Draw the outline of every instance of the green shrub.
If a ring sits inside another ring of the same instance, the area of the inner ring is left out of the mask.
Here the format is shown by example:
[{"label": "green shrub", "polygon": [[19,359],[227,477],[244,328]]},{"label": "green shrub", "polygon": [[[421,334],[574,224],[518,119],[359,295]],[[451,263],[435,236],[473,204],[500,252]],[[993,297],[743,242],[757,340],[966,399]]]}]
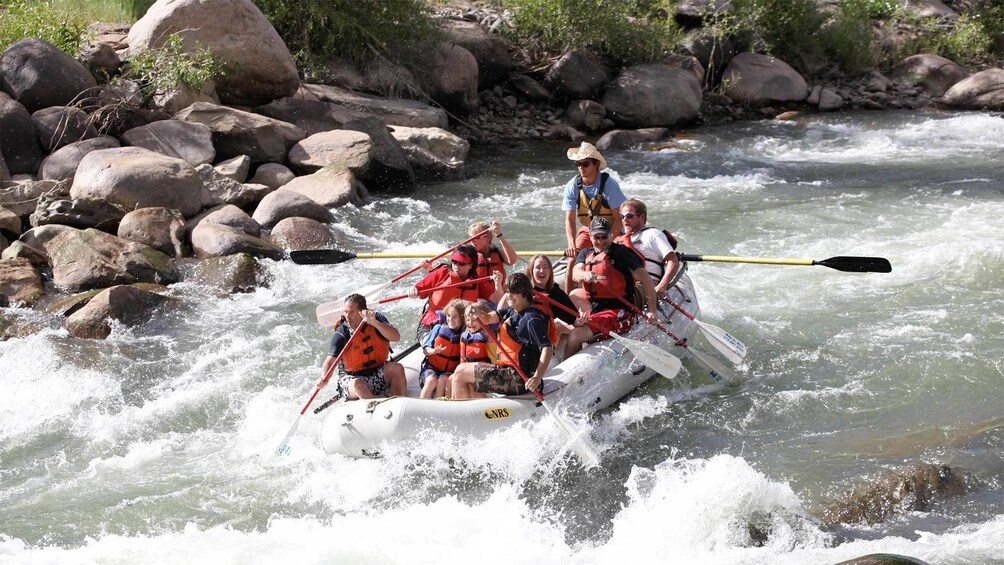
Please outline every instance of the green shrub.
[{"label": "green shrub", "polygon": [[68,13],[55,9],[49,2],[25,0],[0,0],[0,53],[17,40],[29,37],[39,38],[53,45],[71,57],[75,57],[79,51],[79,43],[83,28],[79,21],[71,17]]},{"label": "green shrub", "polygon": [[196,92],[200,92],[205,82],[225,72],[224,66],[215,59],[207,46],[187,53],[182,51],[183,39],[177,35],[170,35],[162,47],[142,51],[130,59],[128,69],[124,77],[135,80],[141,85],[145,95],[150,96],[167,91],[183,85]]},{"label": "green shrub", "polygon": [[423,41],[437,38],[438,29],[430,18],[424,0],[363,1],[353,0],[253,0],[284,40],[300,67],[307,69],[331,59],[343,59],[359,62],[369,60],[375,52],[405,59],[413,52],[410,48]]},{"label": "green shrub", "polygon": [[824,28],[823,39],[826,53],[840,64],[842,69],[850,75],[859,74],[873,65],[872,38],[872,19],[874,0],[841,0],[838,6],[841,12]]},{"label": "green shrub", "polygon": [[674,10],[671,2],[664,0],[623,0],[613,2],[609,0],[504,0],[503,6],[513,13],[513,28],[509,31],[519,45],[536,44],[545,50],[559,53],[576,48],[588,48],[619,63],[630,64],[658,61],[671,52],[681,41],[683,34],[673,19]]},{"label": "green shrub", "polygon": [[734,4],[736,17],[737,35],[742,44],[754,51],[775,56],[796,67],[800,66],[803,56],[820,57],[825,49],[819,33],[824,19],[816,10],[812,0],[736,0]]}]

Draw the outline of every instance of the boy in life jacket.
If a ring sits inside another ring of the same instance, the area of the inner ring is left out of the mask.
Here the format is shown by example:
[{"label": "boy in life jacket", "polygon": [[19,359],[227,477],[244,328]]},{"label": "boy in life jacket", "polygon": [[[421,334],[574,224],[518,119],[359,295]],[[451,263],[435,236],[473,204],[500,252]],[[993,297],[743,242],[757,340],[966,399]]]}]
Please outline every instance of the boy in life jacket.
[{"label": "boy in life jacket", "polygon": [[[589,311],[589,322],[598,328],[601,338],[611,331],[620,334],[629,330],[634,324],[634,314],[623,301],[633,304],[636,280],[641,282],[647,307],[646,318],[650,323],[656,323],[657,301],[653,282],[644,267],[642,257],[636,252],[612,241],[610,224],[604,218],[595,218],[590,225],[591,247],[582,251],[577,257],[571,277],[575,283],[581,285],[569,295],[581,310]],[[579,351],[583,345],[596,337],[588,324],[572,330],[566,343],[565,359]]]},{"label": "boy in life jacket", "polygon": [[461,299],[454,299],[441,311],[445,321],[435,324],[422,346],[426,358],[421,365],[419,377],[421,390],[420,397],[428,399],[449,395],[449,378],[461,360],[461,336],[464,330],[464,313],[469,303]]},{"label": "boy in life jacket", "polygon": [[[553,354],[553,347],[547,334],[547,316],[533,306],[533,294],[531,282],[524,273],[514,273],[507,282],[508,302],[512,305],[493,312],[484,313],[475,320],[471,327],[480,327],[500,322],[497,340],[508,355],[500,355],[494,364],[474,363],[463,363],[457,367],[452,377],[453,399],[464,399],[484,396],[489,393],[508,395],[518,395],[531,390],[539,390]],[[516,368],[510,364],[509,357],[518,363],[520,370],[529,378],[525,383]]]},{"label": "boy in life jacket", "polygon": [[[359,331],[361,335],[353,339],[341,361],[343,371],[338,380],[340,390],[346,391],[348,400],[372,398],[376,396],[405,396],[407,387],[404,369],[400,363],[388,361],[390,343],[400,340],[400,333],[383,314],[367,309],[365,296],[353,294],[346,297],[343,317],[336,327],[329,346],[329,352],[322,366],[322,374],[328,375],[331,365],[348,342],[353,331],[362,321],[366,322]],[[322,387],[327,383],[322,378],[317,387]]]},{"label": "boy in life jacket", "polygon": [[[469,228],[469,235],[474,235],[490,229],[491,231],[473,240],[472,244],[478,252],[478,262],[476,270],[476,277],[490,276],[497,272],[501,273],[502,277],[501,284],[505,283],[506,267],[515,263],[518,256],[502,233],[500,223],[494,220],[489,223],[485,222],[474,222]],[[493,235],[500,245],[492,244]]]}]

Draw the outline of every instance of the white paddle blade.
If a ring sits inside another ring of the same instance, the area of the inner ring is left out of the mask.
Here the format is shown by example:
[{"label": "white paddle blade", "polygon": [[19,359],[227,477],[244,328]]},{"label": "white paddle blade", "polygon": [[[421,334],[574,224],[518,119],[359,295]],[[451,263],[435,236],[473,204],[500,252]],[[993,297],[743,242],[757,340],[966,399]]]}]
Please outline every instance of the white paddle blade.
[{"label": "white paddle blade", "polygon": [[742,363],[747,353],[747,348],[742,342],[721,328],[695,320],[699,328],[711,344],[713,346],[733,363],[738,364]]},{"label": "white paddle blade", "polygon": [[708,372],[710,376],[718,382],[723,382],[729,385],[737,385],[741,382],[741,378],[715,359],[691,347],[687,347],[687,351],[691,354],[698,363],[703,365]]},{"label": "white paddle blade", "polygon": [[[332,326],[339,321],[342,316],[344,309],[344,304],[345,298],[349,295],[345,295],[338,300],[328,302],[318,305],[315,311],[316,318],[320,326]],[[367,302],[367,307],[371,307],[370,303],[374,301],[378,295],[393,284],[389,281],[360,288],[355,293],[363,296]]]},{"label": "white paddle blade", "polygon": [[548,414],[552,416],[569,439],[563,447],[562,452],[566,450],[571,449],[578,459],[585,470],[589,470],[598,466],[600,462],[600,458],[596,452],[596,448],[591,443],[588,438],[588,430],[583,430],[579,433],[569,424],[553,411],[549,403],[542,402]]},{"label": "white paddle blade", "polygon": [[279,458],[289,454],[291,450],[289,444],[291,439],[295,434],[303,414],[300,414],[296,419],[287,433],[283,440],[277,448],[274,454],[274,458]]},{"label": "white paddle blade", "polygon": [[673,379],[678,374],[682,367],[681,361],[675,356],[663,350],[656,345],[643,342],[621,336],[611,331],[610,336],[630,350],[638,360],[666,378]]}]

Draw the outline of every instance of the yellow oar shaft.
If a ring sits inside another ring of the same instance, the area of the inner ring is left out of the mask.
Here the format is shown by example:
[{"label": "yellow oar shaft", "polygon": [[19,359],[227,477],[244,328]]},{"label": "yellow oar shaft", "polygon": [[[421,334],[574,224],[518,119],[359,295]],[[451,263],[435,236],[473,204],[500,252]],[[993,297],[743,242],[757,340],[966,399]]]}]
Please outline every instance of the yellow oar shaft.
[{"label": "yellow oar shaft", "polygon": [[812,266],[815,262],[810,259],[788,259],[766,258],[747,257],[719,256],[702,255],[700,260],[711,262],[742,263],[765,264],[790,265],[795,265]]}]

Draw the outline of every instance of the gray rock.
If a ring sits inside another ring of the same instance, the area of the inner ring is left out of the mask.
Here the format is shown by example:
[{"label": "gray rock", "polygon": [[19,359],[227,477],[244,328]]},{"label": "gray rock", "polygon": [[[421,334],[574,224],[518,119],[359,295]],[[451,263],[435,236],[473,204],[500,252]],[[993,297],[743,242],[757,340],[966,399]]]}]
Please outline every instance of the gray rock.
[{"label": "gray rock", "polygon": [[3,159],[9,174],[14,175],[26,173],[34,174],[43,156],[42,150],[38,143],[32,118],[27,109],[20,103],[4,93],[0,91],[0,155]]},{"label": "gray rock", "polygon": [[337,104],[351,110],[377,115],[388,125],[398,125],[414,127],[448,127],[448,118],[445,111],[417,101],[400,99],[390,100],[356,93],[343,88],[332,86],[309,84],[302,84],[301,91],[307,95],[323,101]]},{"label": "gray rock", "polygon": [[361,132],[349,130],[337,130],[315,134],[300,141],[291,148],[288,155],[290,168],[299,175],[311,174],[325,167],[347,168],[357,174],[363,174],[368,170],[373,158],[373,145],[369,135]]},{"label": "gray rock", "polygon": [[242,292],[252,292],[258,287],[267,285],[267,274],[263,267],[252,255],[245,253],[238,253],[226,256],[206,258],[193,263],[190,270],[185,276],[185,280],[213,288],[223,294],[230,294]]},{"label": "gray rock", "polygon": [[570,103],[565,114],[566,119],[570,125],[578,129],[582,130],[597,131],[601,126],[606,114],[606,110],[601,103],[590,100],[575,100]]},{"label": "gray rock", "polygon": [[254,184],[264,185],[274,190],[283,186],[295,178],[295,174],[283,165],[272,163],[266,163],[257,168],[253,177],[250,182]]},{"label": "gray rock", "polygon": [[44,159],[39,169],[39,175],[40,179],[60,181],[67,180],[72,183],[81,160],[89,153],[95,150],[116,148],[120,147],[119,140],[109,136],[99,136],[94,138],[69,144],[59,149]]},{"label": "gray rock", "polygon": [[890,72],[890,78],[898,84],[906,86],[921,86],[927,94],[937,97],[944,95],[953,85],[966,78],[966,71],[955,62],[935,54],[919,54],[908,57],[894,67]]},{"label": "gray rock", "polygon": [[139,147],[170,157],[184,160],[194,167],[214,161],[216,154],[213,144],[212,132],[206,124],[176,120],[162,120],[131,129],[122,134],[121,138],[123,145]]},{"label": "gray rock", "polygon": [[259,202],[271,189],[265,185],[243,184],[220,173],[212,165],[200,165],[197,170],[206,189],[210,193],[211,206],[217,206],[223,204],[231,204],[243,208]]},{"label": "gray rock", "polygon": [[222,205],[210,209],[195,217],[188,221],[187,228],[189,233],[198,225],[202,223],[218,224],[228,226],[236,229],[254,237],[260,237],[261,226],[245,212],[239,208],[233,205]]},{"label": "gray rock", "polygon": [[622,128],[638,128],[668,126],[693,120],[699,114],[702,98],[702,91],[700,85],[691,73],[678,68],[661,65],[640,65],[625,69],[606,90],[602,102],[610,119]]},{"label": "gray rock", "polygon": [[119,238],[143,244],[151,247],[170,257],[181,257],[185,255],[185,220],[178,211],[160,207],[151,207],[134,210],[130,212],[123,217],[119,225],[117,233]]},{"label": "gray rock", "polygon": [[953,85],[943,96],[943,101],[953,107],[969,109],[978,109],[998,111],[1004,110],[1004,69],[998,68],[992,68],[977,73]]},{"label": "gray rock", "polygon": [[22,223],[20,217],[11,211],[1,206],[0,207],[0,233],[12,240],[18,238],[22,232]]},{"label": "gray rock", "polygon": [[512,60],[504,43],[494,38],[477,23],[459,20],[444,20],[443,27],[448,39],[464,48],[473,55],[477,63],[478,81],[478,89],[482,90],[490,87],[505,79],[513,66]]},{"label": "gray rock", "polygon": [[264,257],[278,260],[282,258],[284,254],[280,248],[264,240],[247,234],[237,229],[225,225],[202,222],[192,230],[192,245],[195,256],[201,259],[209,257],[219,257],[241,253],[245,253],[257,257]]},{"label": "gray rock", "polygon": [[213,168],[220,174],[239,183],[246,183],[251,165],[250,158],[245,155],[241,155],[236,157],[216,163]]},{"label": "gray rock", "polygon": [[178,281],[178,274],[170,258],[148,246],[128,241],[94,229],[65,231],[57,235],[46,245],[53,271],[53,283],[62,290],[72,292],[138,282],[165,284]]},{"label": "gray rock", "polygon": [[270,240],[275,244],[286,249],[312,249],[329,248],[335,244],[335,240],[330,230],[326,225],[309,218],[291,217],[282,220],[273,227],[270,234]]},{"label": "gray rock", "polygon": [[604,86],[610,81],[610,74],[595,55],[583,50],[576,50],[565,53],[549,70],[544,80],[544,85],[552,91],[568,99],[582,99],[593,100],[599,98]]},{"label": "gray rock", "polygon": [[430,97],[448,111],[462,116],[471,113],[479,105],[478,90],[478,67],[476,59],[467,49],[458,45],[446,43],[441,43],[427,49],[421,49],[418,64],[420,68],[420,79],[428,91]]},{"label": "gray rock", "polygon": [[[323,168],[312,174],[298,177],[286,184],[279,192],[287,191],[303,195],[326,209],[340,207],[350,203],[361,205],[363,196],[367,193],[356,180],[351,170],[341,167],[332,166]],[[324,214],[307,216],[321,222],[329,222]]]},{"label": "gray rock", "polygon": [[73,200],[102,200],[126,210],[147,207],[161,207],[179,210],[187,218],[198,213],[209,200],[209,196],[199,176],[193,167],[185,161],[136,147],[121,148],[93,151],[83,158],[77,170],[70,193]]},{"label": "gray rock", "polygon": [[216,158],[224,160],[243,155],[248,156],[253,163],[275,162],[280,163],[285,161],[287,152],[291,146],[305,137],[305,132],[296,126],[257,114],[203,102],[197,102],[175,115],[175,119],[207,125],[212,130],[213,142],[216,152]]},{"label": "gray rock", "polygon": [[424,180],[442,180],[462,176],[464,165],[470,146],[469,142],[445,130],[438,128],[414,128],[399,126],[393,126],[392,135],[398,140],[418,178]]},{"label": "gray rock", "polygon": [[807,83],[798,73],[783,61],[764,55],[744,51],[730,61],[723,75],[722,82],[725,86],[724,94],[736,102],[752,106],[775,102],[801,102],[807,98],[809,91]]},{"label": "gray rock", "polygon": [[284,188],[275,191],[263,198],[256,209],[252,217],[262,227],[270,229],[281,220],[288,217],[300,216],[314,219],[320,222],[329,223],[334,219],[330,211],[325,207],[305,195]]},{"label": "gray rock", "polygon": [[638,146],[644,143],[649,143],[663,139],[669,134],[670,130],[666,128],[641,128],[643,129],[631,130],[615,129],[604,134],[596,143],[596,148],[601,151],[613,149],[626,149]]},{"label": "gray rock", "polygon": [[5,258],[0,263],[0,304],[19,303],[25,306],[32,306],[45,294],[41,276],[28,258]]},{"label": "gray rock", "polygon": [[230,66],[230,70],[216,83],[216,90],[223,104],[258,105],[295,93],[299,83],[298,75],[294,60],[285,44],[274,28],[251,0],[219,0],[209,3],[198,0],[175,0],[170,2],[157,2],[130,29],[128,40],[130,54],[159,45],[170,35],[177,34],[184,38],[186,49],[209,48],[216,59]]},{"label": "gray rock", "polygon": [[521,73],[511,73],[509,77],[509,83],[514,89],[525,97],[535,101],[541,101],[550,99],[552,93],[534,79]]},{"label": "gray rock", "polygon": [[82,91],[96,87],[96,80],[85,67],[50,44],[40,39],[30,37],[17,41],[9,46],[0,58],[0,74],[4,79],[0,81],[3,91],[22,104],[30,113],[53,106],[69,106]]},{"label": "gray rock", "polygon": [[98,133],[90,122],[87,113],[75,107],[61,107],[57,106],[42,109],[35,112],[32,117],[37,137],[44,151],[51,152],[72,143],[96,137]]},{"label": "gray rock", "polygon": [[155,292],[151,292],[127,285],[117,285],[106,289],[96,295],[84,306],[67,318],[65,325],[70,335],[77,338],[94,339],[105,339],[111,332],[111,320],[130,326],[138,326],[148,321],[156,310],[173,300]]}]

